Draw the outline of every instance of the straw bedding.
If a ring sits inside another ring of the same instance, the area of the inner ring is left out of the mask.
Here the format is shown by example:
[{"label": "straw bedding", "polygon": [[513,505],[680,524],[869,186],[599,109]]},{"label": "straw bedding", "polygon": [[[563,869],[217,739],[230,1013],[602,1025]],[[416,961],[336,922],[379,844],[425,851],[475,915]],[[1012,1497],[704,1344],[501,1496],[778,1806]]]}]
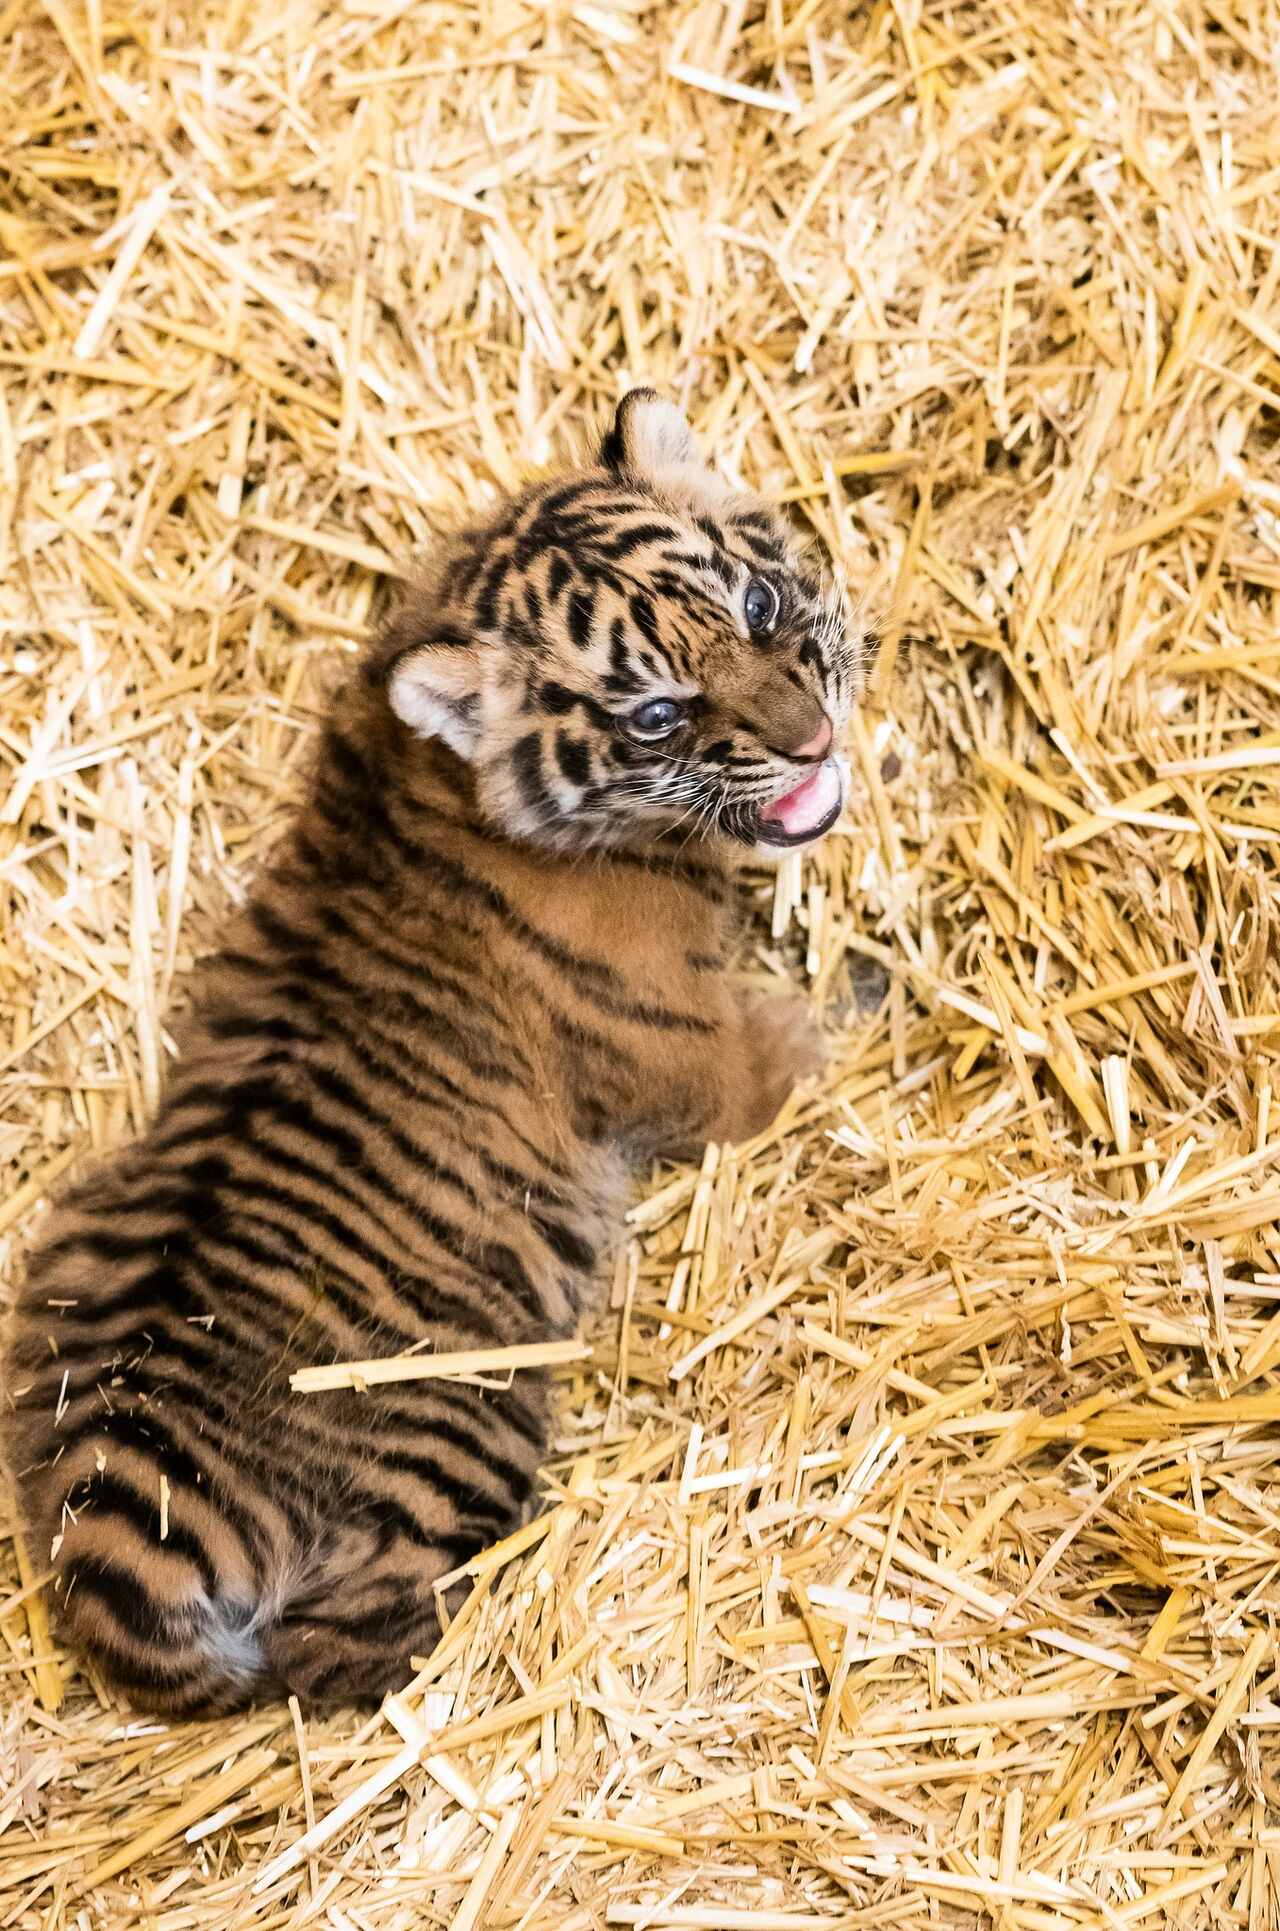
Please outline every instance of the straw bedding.
[{"label": "straw bedding", "polygon": [[39,1587],[44,1551],[21,1551],[0,1508],[0,1926],[479,1928],[1270,1926],[1280,1923],[1280,1479],[1280,1106],[1280,884],[1280,272],[1275,0],[925,0],[584,0],[551,8],[513,0],[12,0],[0,9],[5,189],[0,221],[0,863],[4,892],[0,1234],[12,1274],[48,1189],[75,1159],[136,1129],[154,1100],[187,970],[281,827],[331,679],[434,524],[585,443],[628,378],[673,388],[728,471],[786,501],[885,622],[885,644],[851,748],[855,807],[817,853],[758,880],[757,967],[807,979],[833,1038],[832,1072],[757,1144],[652,1176],[586,1348],[559,1364],[563,1418],[541,1518],[474,1568],[475,1591],[439,1650],[376,1719],[312,1722],[288,1707],[177,1729],[132,1717],[51,1636]]}]

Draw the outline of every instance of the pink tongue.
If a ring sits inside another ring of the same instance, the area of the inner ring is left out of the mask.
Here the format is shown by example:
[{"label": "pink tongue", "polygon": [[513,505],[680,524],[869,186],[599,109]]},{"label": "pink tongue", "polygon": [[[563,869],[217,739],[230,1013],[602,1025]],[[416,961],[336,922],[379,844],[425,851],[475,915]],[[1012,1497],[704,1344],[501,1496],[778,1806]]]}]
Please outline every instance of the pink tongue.
[{"label": "pink tongue", "polygon": [[788,836],[798,836],[820,824],[829,814],[839,800],[840,790],[839,773],[833,760],[827,760],[796,788],[768,804],[761,813],[762,819],[780,824]]}]

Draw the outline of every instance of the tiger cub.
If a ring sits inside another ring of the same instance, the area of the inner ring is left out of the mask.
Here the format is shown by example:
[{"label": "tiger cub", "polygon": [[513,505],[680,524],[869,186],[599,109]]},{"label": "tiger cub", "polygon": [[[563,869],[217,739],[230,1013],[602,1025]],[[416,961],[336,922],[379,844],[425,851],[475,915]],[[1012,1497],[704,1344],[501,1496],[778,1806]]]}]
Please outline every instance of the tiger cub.
[{"label": "tiger cub", "polygon": [[602,1248],[617,1231],[629,1163],[757,1134],[818,1056],[800,999],[748,999],[726,970],[734,934],[734,854],[804,845],[835,824],[845,785],[836,747],[853,698],[860,653],[769,507],[728,489],[700,460],[681,414],[649,390],[626,395],[593,466],[532,487],[444,544],[331,709],[307,802],[201,977],[178,1063],[150,1132],[71,1191],[30,1263],[7,1363],[9,1460],[38,1558],[53,1557],[62,1624],[134,1702],[178,1713],[224,1709],[281,1689],[317,1701],[368,1701],[397,1686],[439,1635],[434,1583],[522,1521],[548,1437],[546,1388],[527,1372],[503,1390],[427,1380],[298,1396],[288,1376],[307,1363],[568,1337],[582,1316]]}]

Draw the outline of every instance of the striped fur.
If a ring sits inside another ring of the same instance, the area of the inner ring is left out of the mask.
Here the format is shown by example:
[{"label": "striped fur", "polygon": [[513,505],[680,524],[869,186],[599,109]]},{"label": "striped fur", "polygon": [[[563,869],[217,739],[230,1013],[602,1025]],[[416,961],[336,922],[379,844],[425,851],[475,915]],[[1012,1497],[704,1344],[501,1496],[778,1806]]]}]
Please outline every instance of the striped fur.
[{"label": "striped fur", "polygon": [[[735,853],[769,835],[769,806],[815,770],[827,719],[839,729],[852,697],[857,653],[769,510],[729,492],[698,462],[681,417],[647,391],[626,398],[596,467],[535,487],[444,548],[335,704],[322,736],[310,799],[201,979],[175,1071],[147,1136],[74,1187],[32,1258],[8,1356],[9,1456],[39,1559],[53,1549],[62,1622],[135,1701],[180,1712],[231,1706],[281,1687],[317,1701],[372,1699],[396,1685],[438,1634],[434,1583],[522,1519],[546,1443],[546,1393],[528,1373],[503,1391],[426,1382],[295,1397],[287,1379],[301,1365],[384,1353],[506,1344],[569,1335],[579,1321],[633,1161],[759,1131],[814,1055],[799,1003],[750,1004],[731,979]],[[656,741],[633,721],[652,702],[682,706],[678,726]]]}]

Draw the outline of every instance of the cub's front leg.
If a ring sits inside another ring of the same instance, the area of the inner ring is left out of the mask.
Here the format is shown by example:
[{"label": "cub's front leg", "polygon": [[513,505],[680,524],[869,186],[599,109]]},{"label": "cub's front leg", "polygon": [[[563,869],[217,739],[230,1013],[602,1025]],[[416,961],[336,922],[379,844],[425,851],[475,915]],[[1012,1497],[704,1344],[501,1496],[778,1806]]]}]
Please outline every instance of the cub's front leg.
[{"label": "cub's front leg", "polygon": [[772,1122],[796,1084],[821,1070],[827,1057],[820,1031],[804,999],[795,992],[772,993],[727,986],[716,1030],[695,1044],[683,1039],[678,1049],[670,1047],[662,1085],[670,1096],[658,1127],[658,1151],[673,1157],[696,1157],[707,1140],[734,1144],[753,1138]]}]

